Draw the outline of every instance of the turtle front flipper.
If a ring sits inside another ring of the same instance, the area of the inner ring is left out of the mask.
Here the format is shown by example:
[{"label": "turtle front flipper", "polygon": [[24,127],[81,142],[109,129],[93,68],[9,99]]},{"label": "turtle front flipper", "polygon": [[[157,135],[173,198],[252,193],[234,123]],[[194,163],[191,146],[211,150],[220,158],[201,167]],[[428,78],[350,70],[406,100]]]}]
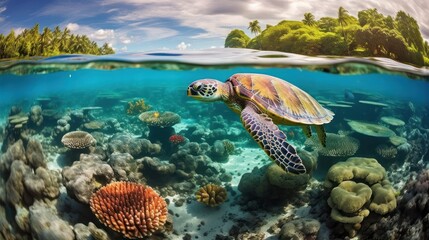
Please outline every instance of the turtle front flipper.
[{"label": "turtle front flipper", "polygon": [[297,174],[301,174],[306,173],[306,170],[301,159],[297,154],[295,148],[286,141],[287,139],[285,133],[280,130],[266,114],[263,114],[258,111],[255,106],[250,104],[244,108],[241,113],[241,119],[244,126],[254,139],[276,164],[286,171]]}]

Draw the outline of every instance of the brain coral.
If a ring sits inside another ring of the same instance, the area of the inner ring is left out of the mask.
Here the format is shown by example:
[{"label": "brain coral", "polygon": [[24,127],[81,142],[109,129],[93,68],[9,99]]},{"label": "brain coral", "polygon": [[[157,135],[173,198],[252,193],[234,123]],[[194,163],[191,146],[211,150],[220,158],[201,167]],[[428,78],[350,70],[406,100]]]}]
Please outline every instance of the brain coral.
[{"label": "brain coral", "polygon": [[346,180],[362,180],[367,184],[371,185],[380,181],[385,178],[386,172],[384,168],[378,163],[376,159],[372,158],[352,157],[343,162],[340,162],[335,164],[328,170],[327,177],[328,180],[336,183],[340,183]]},{"label": "brain coral", "polygon": [[227,194],[226,189],[220,186],[213,184],[207,184],[199,189],[196,194],[196,200],[200,202],[205,204],[211,207],[213,207],[217,206],[221,204],[226,200],[227,196]]},{"label": "brain coral", "polygon": [[90,206],[92,211],[103,224],[116,231],[121,232],[127,239],[140,238],[151,235],[155,231],[160,229],[165,223],[167,219],[167,205],[164,199],[159,196],[153,189],[145,185],[129,182],[113,182],[103,187],[93,194],[90,201]]},{"label": "brain coral", "polygon": [[369,207],[370,210],[382,215],[392,211],[396,208],[397,204],[395,193],[395,191],[389,182],[389,181],[385,180],[380,183],[374,184],[371,188],[373,192],[373,199]]},{"label": "brain coral", "polygon": [[331,191],[330,197],[328,201],[332,207],[341,210],[346,213],[354,213],[361,209],[366,203],[370,200],[372,192],[371,188],[367,185],[362,183],[358,183],[351,181],[345,181],[341,183]]},{"label": "brain coral", "polygon": [[61,142],[67,147],[71,149],[82,149],[87,148],[95,144],[96,142],[95,138],[90,134],[88,132],[82,131],[74,131],[67,133],[62,137]]}]

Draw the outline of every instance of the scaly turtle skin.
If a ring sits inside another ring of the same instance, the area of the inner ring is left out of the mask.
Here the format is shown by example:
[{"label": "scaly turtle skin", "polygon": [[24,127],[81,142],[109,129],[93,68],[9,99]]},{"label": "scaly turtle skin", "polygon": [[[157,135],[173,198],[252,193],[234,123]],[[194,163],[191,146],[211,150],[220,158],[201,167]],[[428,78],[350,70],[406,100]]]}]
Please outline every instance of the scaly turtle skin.
[{"label": "scaly turtle skin", "polygon": [[228,79],[225,83],[211,79],[206,79],[198,80],[190,84],[187,92],[189,96],[202,101],[213,101],[222,100],[235,112],[241,116],[242,123],[246,129],[254,139],[269,156],[281,167],[286,171],[299,174],[306,172],[305,168],[294,147],[287,142],[286,134],[280,130],[276,124],[292,125],[301,126],[307,138],[311,136],[310,126],[314,126],[322,145],[326,146],[326,134],[322,125],[328,123],[333,119],[334,114],[330,111],[322,107],[317,101],[304,91],[293,85],[281,79],[266,75],[258,74],[235,74]]}]

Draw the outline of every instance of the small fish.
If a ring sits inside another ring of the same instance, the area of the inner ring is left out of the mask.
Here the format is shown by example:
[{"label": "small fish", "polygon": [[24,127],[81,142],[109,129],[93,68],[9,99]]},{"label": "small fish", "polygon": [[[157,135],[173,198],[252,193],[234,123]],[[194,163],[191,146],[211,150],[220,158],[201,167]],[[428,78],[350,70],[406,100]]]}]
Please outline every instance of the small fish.
[{"label": "small fish", "polygon": [[345,90],[344,95],[345,100],[348,101],[354,101],[355,97],[353,93],[349,90]]}]

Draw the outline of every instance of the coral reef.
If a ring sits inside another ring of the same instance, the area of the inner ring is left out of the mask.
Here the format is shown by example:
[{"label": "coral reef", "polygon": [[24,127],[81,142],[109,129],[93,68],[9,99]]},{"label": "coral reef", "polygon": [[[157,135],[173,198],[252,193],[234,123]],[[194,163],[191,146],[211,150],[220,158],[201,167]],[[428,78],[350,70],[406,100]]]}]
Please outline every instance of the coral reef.
[{"label": "coral reef", "polygon": [[65,146],[71,149],[83,149],[87,148],[96,144],[96,140],[95,139],[92,135],[87,132],[83,131],[73,131],[66,134],[62,137],[61,141],[64,145]]},{"label": "coral reef", "polygon": [[295,219],[288,222],[284,224],[283,225],[279,234],[279,239],[282,240],[298,239],[309,240],[316,240],[320,229],[320,222],[314,219],[306,218],[298,218],[300,219]]},{"label": "coral reef", "polygon": [[332,166],[329,170],[325,182],[325,186],[331,189],[330,196],[327,201],[331,209],[331,218],[334,220],[343,224],[343,228],[347,231],[350,237],[354,237],[365,222],[364,219],[368,217],[371,212],[383,215],[393,211],[396,207],[396,198],[392,187],[386,178],[386,170],[378,163],[376,159],[370,158],[363,158],[353,157],[344,162],[340,162]]},{"label": "coral reef", "polygon": [[[397,206],[398,204],[397,210],[378,221],[373,221],[362,226],[362,232],[361,230],[362,239],[384,239],[407,240],[413,240],[428,239],[429,235],[429,169],[424,169],[416,176],[411,176],[403,190],[403,194],[398,197]],[[392,192],[387,189],[387,195],[382,195],[386,193],[381,192],[379,196],[388,196],[392,200]],[[387,198],[382,202],[388,202]]]},{"label": "coral reef", "polygon": [[110,165],[103,161],[102,156],[94,154],[80,154],[80,161],[75,161],[72,166],[63,168],[62,173],[63,183],[67,190],[68,195],[80,202],[85,204],[89,204],[88,203],[93,191],[108,183],[113,180],[114,176],[114,172]]},{"label": "coral reef", "polygon": [[243,174],[238,185],[238,189],[243,195],[248,195],[262,199],[272,199],[287,198],[291,192],[296,192],[305,189],[310,179],[309,174],[294,174],[284,171],[274,163],[272,163],[260,168],[255,167],[252,172]]},{"label": "coral reef", "polygon": [[153,111],[147,111],[139,115],[139,119],[149,127],[149,133],[148,138],[151,142],[156,143],[161,143],[162,149],[166,154],[172,153],[171,144],[169,140],[170,136],[176,134],[173,126],[181,121],[181,117],[177,114],[172,112],[167,111],[163,112]]},{"label": "coral reef", "polygon": [[181,135],[177,134],[174,134],[169,137],[169,141],[173,144],[177,144],[175,145],[179,144],[184,143],[186,139]]},{"label": "coral reef", "polygon": [[138,139],[129,134],[123,133],[117,133],[112,136],[109,140],[108,147],[109,152],[113,153],[114,152],[127,153],[131,154],[135,158],[146,156],[150,156],[154,155],[159,154],[161,150],[161,146],[159,144],[153,143],[146,139]]},{"label": "coral reef", "polygon": [[338,163],[332,166],[329,170],[327,174],[327,179],[324,183],[329,187],[335,184],[338,184],[342,182],[347,180],[351,180],[355,179],[361,181],[365,181],[366,183],[371,185],[381,181],[386,177],[386,172],[384,168],[378,163],[376,159],[372,158],[351,157],[347,161]]},{"label": "coral reef", "polygon": [[326,136],[327,138],[326,143],[326,147],[321,146],[317,137],[318,136],[313,136],[306,140],[305,144],[309,146],[318,151],[318,155],[329,157],[344,157],[353,156],[357,151],[360,145],[359,141],[355,138],[349,136],[336,134],[332,133],[327,133]]},{"label": "coral reef", "polygon": [[227,192],[225,188],[224,187],[213,184],[207,184],[199,189],[195,194],[197,201],[211,207],[215,207],[221,205],[227,198]]},{"label": "coral reef", "polygon": [[30,207],[29,215],[29,219],[31,227],[31,231],[32,235],[35,239],[58,240],[75,240],[75,235],[70,225],[65,221],[58,216],[55,210],[48,205],[42,202],[37,202]]},{"label": "coral reef", "polygon": [[167,205],[164,199],[159,196],[153,189],[147,186],[130,182],[114,182],[103,187],[93,194],[90,200],[90,206],[92,211],[103,224],[112,229],[123,234],[127,238],[140,238],[152,235],[156,231],[161,229],[167,221]]},{"label": "coral reef", "polygon": [[147,111],[152,107],[146,103],[144,99],[139,99],[135,101],[134,102],[130,101],[127,106],[126,113],[129,115],[135,115],[140,114]]},{"label": "coral reef", "polygon": [[43,122],[42,108],[40,106],[36,105],[34,106],[32,106],[30,112],[30,119],[31,127],[39,128],[42,126]]},{"label": "coral reef", "polygon": [[120,181],[124,181],[143,182],[145,181],[145,179],[140,171],[142,167],[133,157],[130,153],[113,152],[109,157],[108,164],[112,167],[115,174],[116,179]]}]

